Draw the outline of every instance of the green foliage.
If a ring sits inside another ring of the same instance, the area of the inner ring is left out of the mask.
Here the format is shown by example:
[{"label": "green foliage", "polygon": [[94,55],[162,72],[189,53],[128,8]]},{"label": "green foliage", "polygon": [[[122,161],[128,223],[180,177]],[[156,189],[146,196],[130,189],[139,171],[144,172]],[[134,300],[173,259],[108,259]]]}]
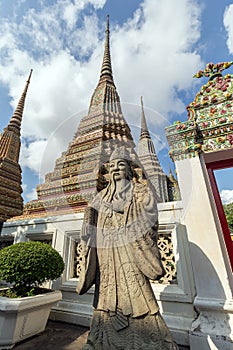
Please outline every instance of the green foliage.
[{"label": "green foliage", "polygon": [[49,280],[57,279],[62,273],[64,269],[64,263],[62,258],[58,252],[48,244],[35,241],[31,241],[27,242],[22,242],[3,248],[0,252],[0,279],[12,284],[14,293],[18,296],[32,295],[33,287],[40,285]]},{"label": "green foliage", "polygon": [[229,228],[231,233],[233,233],[233,202],[228,204],[223,205],[225,213]]}]

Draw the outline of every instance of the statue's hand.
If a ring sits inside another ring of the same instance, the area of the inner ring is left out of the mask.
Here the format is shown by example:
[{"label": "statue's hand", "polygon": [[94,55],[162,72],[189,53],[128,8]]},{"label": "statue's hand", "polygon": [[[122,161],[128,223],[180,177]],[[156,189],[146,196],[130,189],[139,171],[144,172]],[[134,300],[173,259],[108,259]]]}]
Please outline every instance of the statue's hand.
[{"label": "statue's hand", "polygon": [[87,254],[89,249],[85,240],[81,240],[79,246],[79,252],[84,258]]},{"label": "statue's hand", "polygon": [[136,183],[134,193],[134,195],[137,201],[144,204],[147,204],[149,200],[150,195],[149,192],[148,184],[146,180],[142,181],[144,182]]},{"label": "statue's hand", "polygon": [[146,196],[142,193],[137,193],[136,195],[135,193],[135,197],[138,203],[139,201],[140,203],[144,202],[144,197]]}]

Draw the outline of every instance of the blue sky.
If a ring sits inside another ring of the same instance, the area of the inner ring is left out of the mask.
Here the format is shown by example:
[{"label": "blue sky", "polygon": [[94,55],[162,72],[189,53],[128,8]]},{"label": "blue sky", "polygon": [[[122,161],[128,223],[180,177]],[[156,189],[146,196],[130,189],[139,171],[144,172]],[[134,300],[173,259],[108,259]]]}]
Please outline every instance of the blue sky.
[{"label": "blue sky", "polygon": [[[25,107],[22,128],[22,144],[20,162],[22,168],[25,202],[35,197],[35,188],[38,183],[43,181],[43,176],[53,169],[55,160],[71,141],[80,119],[87,111],[91,96],[98,81],[103,52],[106,13],[110,15],[111,46],[112,62],[115,83],[120,96],[124,114],[137,142],[140,125],[140,96],[143,95],[145,110],[150,130],[163,168],[168,173],[171,162],[167,154],[168,148],[163,129],[174,121],[187,119],[186,106],[193,100],[201,85],[205,83],[205,79],[193,79],[191,75],[204,68],[207,62],[233,61],[233,1],[191,0],[72,0],[0,0],[0,131],[6,126],[19,99],[31,68],[33,72]],[[221,190],[227,190],[227,201],[233,200],[233,191],[231,184],[232,174],[225,176],[226,180],[221,185]],[[233,73],[232,66],[228,72]]]}]

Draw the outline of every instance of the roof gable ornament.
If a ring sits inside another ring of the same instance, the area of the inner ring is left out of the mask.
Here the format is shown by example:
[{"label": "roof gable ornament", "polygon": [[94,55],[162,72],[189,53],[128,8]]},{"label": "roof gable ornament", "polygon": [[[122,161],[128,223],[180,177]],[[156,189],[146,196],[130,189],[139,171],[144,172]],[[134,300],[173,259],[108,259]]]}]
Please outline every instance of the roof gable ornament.
[{"label": "roof gable ornament", "polygon": [[169,153],[173,160],[178,160],[190,157],[195,157],[202,152],[207,153],[230,149],[233,147],[233,125],[232,121],[233,103],[233,74],[222,75],[222,71],[233,65],[232,61],[228,62],[223,62],[215,64],[209,62],[203,71],[200,71],[193,76],[199,78],[203,76],[210,78],[201,88],[191,103],[187,106],[188,116],[188,120],[183,122],[177,121],[171,126],[165,129],[170,147]]},{"label": "roof gable ornament", "polygon": [[207,64],[204,70],[201,70],[197,72],[197,73],[193,75],[193,78],[200,78],[204,76],[209,78],[209,80],[213,80],[214,78],[218,76],[222,76],[222,71],[230,67],[233,63],[233,61],[229,61],[231,62],[223,62],[217,63],[215,64],[211,62]]}]

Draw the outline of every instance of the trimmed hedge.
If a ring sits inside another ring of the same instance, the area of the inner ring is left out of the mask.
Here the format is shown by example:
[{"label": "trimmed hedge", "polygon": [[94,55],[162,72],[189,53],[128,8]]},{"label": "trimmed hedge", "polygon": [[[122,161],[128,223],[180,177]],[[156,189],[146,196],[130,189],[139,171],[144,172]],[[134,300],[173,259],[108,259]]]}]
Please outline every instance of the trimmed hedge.
[{"label": "trimmed hedge", "polygon": [[17,296],[29,295],[33,288],[34,287],[38,286],[47,281],[56,279],[61,276],[64,269],[64,262],[60,254],[48,244],[36,241],[28,241],[14,244],[8,247],[3,248],[0,252],[0,279],[12,284],[12,288]]}]

